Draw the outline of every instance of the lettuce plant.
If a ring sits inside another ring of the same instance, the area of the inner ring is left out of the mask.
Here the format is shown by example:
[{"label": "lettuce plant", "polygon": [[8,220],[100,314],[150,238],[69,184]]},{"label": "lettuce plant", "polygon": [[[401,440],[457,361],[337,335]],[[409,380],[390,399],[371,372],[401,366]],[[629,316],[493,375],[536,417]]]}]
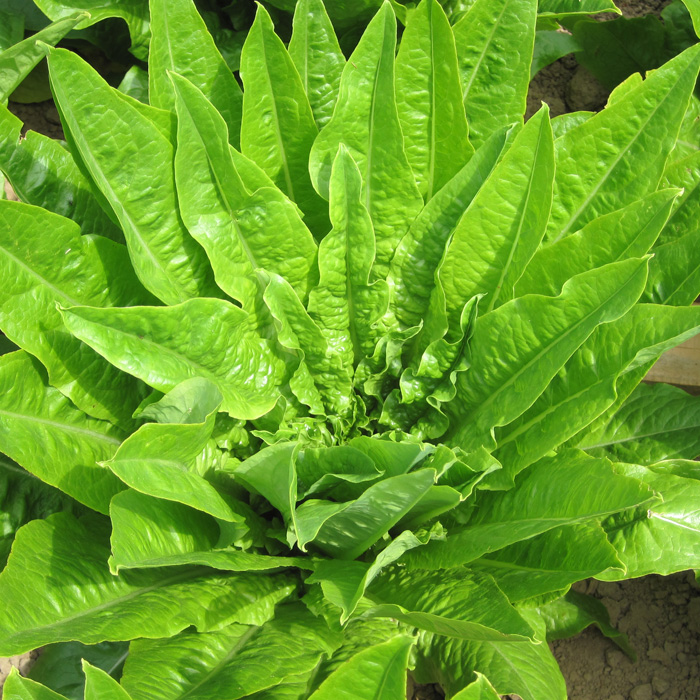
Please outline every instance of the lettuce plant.
[{"label": "lettuce plant", "polygon": [[700,566],[698,440],[700,401],[673,387],[639,384],[646,370],[663,351],[700,330],[698,228],[696,102],[689,103],[700,64],[700,51],[692,47],[646,78],[623,82],[603,112],[550,119],[546,107],[522,123],[538,11],[534,0],[475,0],[453,27],[438,1],[424,0],[411,12],[399,46],[393,5],[382,4],[346,61],[321,0],[298,0],[288,47],[279,38],[262,6],[242,49],[239,86],[190,0],[150,0],[149,104],[112,89],[74,53],[46,47],[52,86],[68,148],[32,133],[20,139],[20,123],[5,110],[0,121],[0,165],[22,202],[0,201],[0,326],[6,335],[0,369],[0,497],[6,566],[0,575],[0,655],[13,655],[51,643],[35,681],[10,676],[5,699],[82,697],[81,682],[49,671],[85,660],[85,697],[141,700],[403,698],[409,669],[418,683],[439,682],[449,697],[468,700],[515,692],[525,700],[564,700],[566,686],[545,641],[595,622],[614,636],[596,603],[569,590],[589,575],[611,580]]}]

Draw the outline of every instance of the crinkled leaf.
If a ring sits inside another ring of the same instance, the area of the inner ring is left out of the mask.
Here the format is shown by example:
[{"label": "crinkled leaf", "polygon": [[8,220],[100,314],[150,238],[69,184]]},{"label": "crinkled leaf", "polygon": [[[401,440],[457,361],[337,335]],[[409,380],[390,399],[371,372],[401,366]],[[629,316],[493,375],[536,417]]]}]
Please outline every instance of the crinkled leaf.
[{"label": "crinkled leaf", "polygon": [[654,258],[650,261],[649,274],[645,297],[654,302],[679,306],[690,304],[700,295],[700,228],[687,234],[673,241],[654,249]]}]

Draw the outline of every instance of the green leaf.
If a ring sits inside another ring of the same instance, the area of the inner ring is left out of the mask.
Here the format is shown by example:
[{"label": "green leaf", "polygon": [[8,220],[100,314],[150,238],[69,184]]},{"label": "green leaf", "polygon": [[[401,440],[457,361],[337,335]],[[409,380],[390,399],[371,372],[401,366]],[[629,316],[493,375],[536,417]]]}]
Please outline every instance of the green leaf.
[{"label": "green leaf", "polygon": [[22,122],[0,104],[0,168],[6,175],[20,200],[43,208],[71,219],[80,225],[83,233],[105,236],[119,242],[124,242],[123,233],[102,208],[90,189],[90,185],[84,177],[68,152],[55,140],[32,131],[21,137]]},{"label": "green leaf", "polygon": [[34,681],[23,678],[15,667],[11,667],[10,674],[6,679],[3,686],[3,700],[67,700],[64,696],[56,693],[42,685]]},{"label": "green leaf", "polygon": [[279,396],[277,387],[282,379],[284,367],[250,326],[248,315],[242,310],[225,301],[217,299],[193,299],[180,305],[169,307],[144,307],[101,309],[86,307],[75,307],[63,310],[64,321],[71,332],[89,345],[122,370],[140,378],[155,389],[167,392],[184,380],[199,377],[210,380],[223,395],[222,409],[234,417],[247,419],[258,418],[273,408]]},{"label": "green leaf", "polygon": [[453,700],[499,700],[500,697],[495,690],[486,677],[477,672],[476,674],[477,680],[453,696]]},{"label": "green leaf", "polygon": [[118,3],[110,2],[106,3],[102,0],[39,0],[35,3],[51,20],[58,20],[77,11],[89,12],[89,16],[78,25],[79,30],[111,17],[118,17],[126,21],[131,39],[131,51],[138,59],[145,60],[147,56],[150,37],[149,24],[149,8],[147,3],[142,0],[123,0]]},{"label": "green leaf", "polygon": [[[49,58],[49,69],[55,98],[60,108],[71,146],[75,148],[92,179],[109,202],[123,229],[135,271],[146,288],[166,303],[175,304],[197,296],[216,295],[216,289],[206,255],[186,231],[177,213],[175,186],[172,164],[173,148],[155,125],[132,102],[104,82],[99,75],[74,53],[61,49],[54,49]],[[96,100],[100,105],[100,110],[94,109]]]},{"label": "green leaf", "polygon": [[[39,359],[48,369],[50,383],[71,399],[78,407],[94,417],[110,420],[127,427],[132,426],[131,415],[143,396],[143,385],[112,367],[89,348],[66,332],[56,304],[105,306],[147,303],[152,299],[135,278],[124,247],[104,238],[81,236],[79,227],[73,222],[36,207],[9,201],[0,201],[0,269],[6,282],[0,291],[0,326],[10,339]],[[56,264],[57,250],[62,257],[61,265]],[[50,237],[45,236],[48,229],[53,233]],[[23,230],[19,238],[16,230]]]},{"label": "green leaf", "polygon": [[192,0],[151,0],[149,4],[152,34],[149,48],[148,67],[150,104],[158,108],[172,110],[175,102],[168,74],[169,71],[179,74],[197,86],[218,110],[227,124],[232,144],[238,148],[242,108],[242,93],[237,81],[229,69]]},{"label": "green leaf", "polygon": [[700,230],[695,230],[671,242],[653,249],[654,258],[650,261],[649,276],[645,293],[646,298],[657,303],[668,304],[676,306],[682,306],[692,303],[700,294]]},{"label": "green leaf", "polygon": [[678,388],[663,384],[641,384],[609,420],[595,432],[587,434],[579,444],[580,448],[595,456],[606,456],[617,461],[624,461],[645,464],[649,464],[668,459],[693,459],[700,455],[700,398],[692,396]]},{"label": "green leaf", "polygon": [[284,45],[274,32],[271,18],[262,5],[258,5],[255,21],[248,34],[241,55],[241,76],[244,87],[241,145],[242,152],[259,166],[289,198],[297,203],[307,218],[309,227],[319,238],[327,232],[325,207],[313,188],[309,176],[309,153],[318,132],[312,111],[298,72]]},{"label": "green leaf", "polygon": [[124,94],[135,99],[145,104],[149,104],[148,85],[148,73],[137,65],[133,65],[125,74],[117,89]]},{"label": "green leaf", "polygon": [[602,12],[614,12],[621,15],[621,11],[616,6],[613,0],[538,0],[538,13],[541,18],[550,15],[587,14],[594,14]]},{"label": "green leaf", "polygon": [[547,235],[550,240],[556,241],[596,218],[628,204],[656,189],[662,174],[667,157],[675,143],[682,117],[695,82],[700,64],[700,49],[694,47],[685,51],[656,71],[642,84],[599,113],[564,134],[555,144],[556,171],[553,206]]},{"label": "green leaf", "polygon": [[[19,531],[7,566],[0,576],[0,593],[7,607],[0,625],[0,653],[4,656],[20,654],[49,642],[76,640],[90,644],[105,641],[129,640],[137,637],[156,638],[173,635],[191,625],[204,632],[220,628],[230,623],[261,624],[272,616],[275,604],[288,596],[294,589],[294,583],[284,576],[259,576],[255,574],[222,574],[199,568],[161,569],[124,573],[117,577],[111,574],[106,563],[109,553],[108,533],[103,523],[80,522],[63,512],[42,521],[33,521]],[[31,606],[24,604],[29,592],[34,602]],[[75,581],[77,585],[65,586],[65,580]]]},{"label": "green leaf", "polygon": [[663,175],[662,184],[666,186],[682,188],[682,190],[660,240],[660,245],[673,242],[695,229],[697,216],[700,211],[700,151],[673,162],[667,166]]},{"label": "green leaf", "polygon": [[1,22],[0,23],[0,51],[4,51],[23,40],[24,34],[25,18],[22,13],[16,13],[8,11],[2,11],[0,15]]},{"label": "green leaf", "polygon": [[620,559],[625,565],[626,572],[610,571],[597,577],[606,580],[638,577],[653,573],[665,575],[691,568],[700,568],[700,513],[698,509],[700,486],[695,462],[671,461],[656,464],[649,468],[635,465],[616,465],[617,471],[642,481],[662,496],[664,501],[655,503],[647,508],[641,508],[608,518],[603,524],[611,543],[617,551]]},{"label": "green leaf", "polygon": [[43,47],[36,43],[41,42],[53,46],[78,24],[89,16],[85,13],[80,13],[56,21],[38,32],[11,47],[0,52],[0,103],[5,104],[12,93],[46,55]]},{"label": "green leaf", "polygon": [[[511,301],[490,314],[477,319],[471,343],[471,371],[457,375],[457,397],[444,407],[452,425],[447,437],[447,444],[459,445],[468,452],[492,441],[490,432],[494,426],[505,425],[525,411],[545,389],[557,372],[600,323],[610,322],[623,315],[638,298],[646,277],[646,260],[630,259],[578,275],[565,284],[561,294],[555,298],[531,295]],[[493,348],[499,348],[499,355],[509,361],[494,363]]]},{"label": "green leaf", "polygon": [[553,30],[536,30],[533,59],[530,71],[531,78],[535,76],[540,70],[567,55],[576,51],[580,51],[581,46],[571,34]]},{"label": "green leaf", "polygon": [[473,154],[474,150],[468,140],[468,128],[461,95],[460,77],[454,38],[448,19],[437,0],[423,0],[411,15],[408,25],[403,34],[396,62],[396,87],[398,111],[405,142],[406,154],[421,192],[427,202],[460,170]]},{"label": "green leaf", "polygon": [[299,0],[295,6],[292,36],[288,48],[290,56],[299,74],[310,103],[316,123],[320,129],[330,120],[337,100],[341,75],[346,62],[322,0]]},{"label": "green leaf", "polygon": [[309,700],[354,700],[359,697],[377,700],[399,700],[406,696],[406,675],[410,652],[415,640],[411,637],[401,635],[391,640],[368,648],[360,652],[331,674],[311,696]]},{"label": "green leaf", "polygon": [[331,119],[315,140],[309,159],[309,167],[315,188],[323,197],[328,198],[333,163],[341,143],[345,145],[358,166],[364,183],[363,194],[364,203],[371,216],[376,236],[376,258],[373,270],[373,279],[384,279],[396,246],[424,204],[404,151],[402,134],[395,100],[394,59],[396,40],[396,19],[389,3],[385,2],[368,26],[343,71],[338,102]]},{"label": "green leaf", "polygon": [[232,625],[208,634],[186,632],[167,640],[140,640],[132,643],[122,682],[135,700],[178,700],[185,697],[194,700],[213,700],[225,697],[229,700],[236,700],[265,689],[272,688],[290,676],[311,671],[324,656],[329,656],[339,644],[338,635],[328,628],[322,618],[314,617],[302,604],[279,606],[273,619],[261,626]]},{"label": "green leaf", "polygon": [[693,24],[696,34],[700,35],[700,0],[683,0],[691,16]]},{"label": "green leaf", "polygon": [[[525,471],[519,478],[516,488],[505,492],[481,492],[478,501],[478,509],[465,525],[451,530],[446,541],[434,540],[414,552],[408,552],[404,560],[413,568],[441,569],[460,565],[520,541],[528,539],[559,526],[574,524],[630,508],[649,501],[652,497],[650,490],[636,480],[617,476],[606,459],[594,459],[579,451],[566,450],[553,457],[545,458]],[[562,500],[561,493],[567,493],[567,498]]]},{"label": "green leaf", "polygon": [[[522,119],[525,112],[527,95],[534,44],[537,5],[529,0],[475,0],[468,11],[453,27],[462,82],[462,93],[472,141],[476,146],[481,145],[490,133]],[[504,46],[508,47],[509,60],[503,60]]]},{"label": "green leaf", "polygon": [[76,408],[57,390],[47,385],[38,363],[22,351],[0,356],[0,450],[43,481],[52,485],[93,509],[107,514],[110,498],[123,488],[111,471],[97,464],[111,457],[121,442],[123,433],[110,423],[90,418]]},{"label": "green leaf", "polygon": [[131,700],[129,694],[121,687],[119,683],[103,670],[93,666],[84,659],[82,665],[86,680],[85,687],[85,700]]}]

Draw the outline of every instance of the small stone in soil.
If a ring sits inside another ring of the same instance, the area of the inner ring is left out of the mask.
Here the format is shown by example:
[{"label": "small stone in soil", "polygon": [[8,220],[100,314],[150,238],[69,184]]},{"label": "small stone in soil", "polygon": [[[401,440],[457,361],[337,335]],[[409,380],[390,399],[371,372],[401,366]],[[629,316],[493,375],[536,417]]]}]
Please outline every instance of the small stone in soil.
[{"label": "small stone in soil", "polygon": [[653,700],[653,695],[652,686],[649,684],[646,684],[635,687],[631,692],[630,695],[630,700]]}]

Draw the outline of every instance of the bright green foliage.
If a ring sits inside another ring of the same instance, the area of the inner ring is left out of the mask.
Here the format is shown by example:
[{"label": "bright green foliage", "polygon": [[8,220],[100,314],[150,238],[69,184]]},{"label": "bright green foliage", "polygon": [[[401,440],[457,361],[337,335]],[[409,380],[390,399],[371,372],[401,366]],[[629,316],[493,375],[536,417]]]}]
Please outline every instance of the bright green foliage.
[{"label": "bright green foliage", "polygon": [[[418,682],[437,682],[456,700],[491,700],[509,692],[528,700],[565,700],[565,683],[545,641],[594,625],[625,645],[593,602],[570,592],[572,584],[591,575],[607,580],[700,567],[699,400],[676,388],[638,384],[658,355],[699,331],[700,254],[696,101],[690,101],[700,65],[700,49],[690,48],[646,78],[626,79],[600,114],[580,113],[552,121],[545,107],[523,124],[538,8],[535,0],[422,1],[415,7],[371,0],[362,3],[278,0],[258,8],[239,61],[242,88],[190,0],[136,0],[97,8],[92,19],[118,15],[128,20],[137,52],[152,31],[148,79],[136,70],[115,90],[73,52],[47,48],[51,81],[68,148],[33,134],[20,141],[21,122],[0,107],[0,165],[22,202],[0,201],[0,451],[0,601],[0,656],[51,644],[33,682],[12,674],[4,694],[12,700],[180,700],[402,700],[409,671]],[[608,0],[541,0],[542,16],[613,10]],[[64,16],[69,5],[41,0],[51,17]],[[273,24],[292,11],[286,33]]]}]

